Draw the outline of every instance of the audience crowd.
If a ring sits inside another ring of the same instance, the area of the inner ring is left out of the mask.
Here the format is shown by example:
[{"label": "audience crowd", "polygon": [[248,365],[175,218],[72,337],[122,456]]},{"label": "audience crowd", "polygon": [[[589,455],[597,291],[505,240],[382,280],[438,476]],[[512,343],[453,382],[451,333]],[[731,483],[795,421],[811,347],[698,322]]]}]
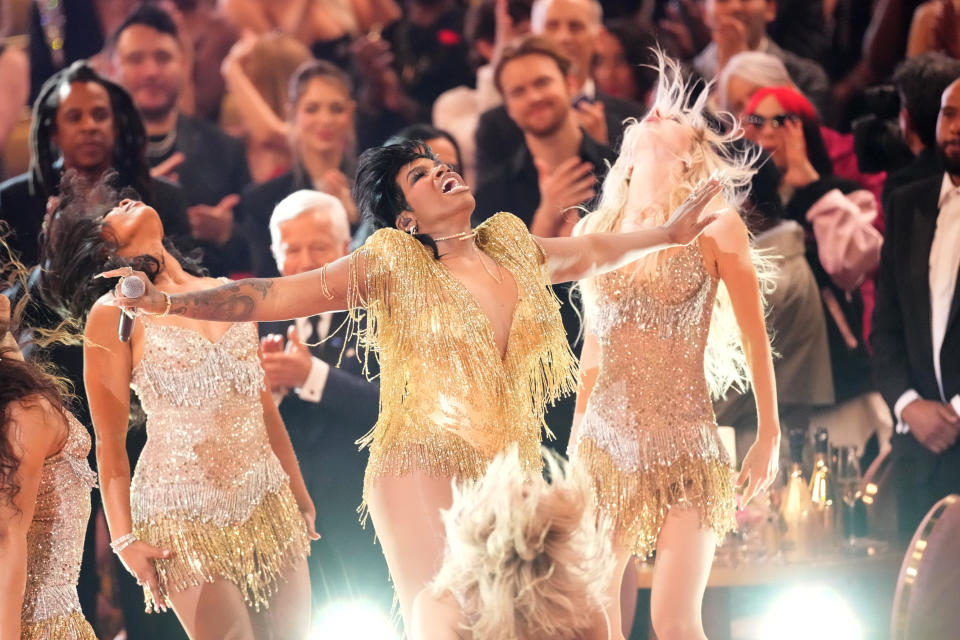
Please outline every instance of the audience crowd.
[{"label": "audience crowd", "polygon": [[[567,235],[593,201],[618,148],[625,122],[646,117],[655,81],[650,66],[657,46],[702,80],[713,110],[737,115],[746,143],[763,149],[744,214],[758,247],[774,256],[776,287],[767,298],[783,429],[828,426],[833,443],[857,446],[866,465],[888,454],[903,535],[908,537],[937,498],[960,489],[960,123],[960,13],[954,0],[639,0],[72,0],[63,3],[2,0],[0,58],[0,210],[10,247],[28,267],[36,264],[44,221],[59,207],[62,173],[73,170],[91,185],[109,171],[119,189],[156,207],[169,237],[217,277],[290,275],[318,267],[360,245],[372,231],[350,195],[359,153],[392,139],[421,139],[466,177],[477,195],[476,223],[503,209],[517,214],[537,236]],[[363,473],[362,458],[351,450],[376,419],[377,387],[342,348],[342,315],[332,314],[261,327],[264,366],[317,507],[324,548],[310,561],[316,606],[342,598],[365,597],[391,604],[382,556],[353,514]],[[141,603],[123,603],[109,555],[91,552],[85,564],[84,605],[105,636],[125,623],[131,638],[177,637],[177,625],[143,620]],[[745,436],[757,427],[748,396],[731,395],[717,404],[718,422]],[[546,416],[557,451],[565,451],[574,403],[559,402]],[[557,287],[572,348],[579,350],[580,321],[576,291]],[[60,347],[51,355],[75,383],[83,377],[78,348]],[[31,317],[38,329],[56,324],[56,314],[37,295]],[[122,607],[126,622],[106,612]]]}]

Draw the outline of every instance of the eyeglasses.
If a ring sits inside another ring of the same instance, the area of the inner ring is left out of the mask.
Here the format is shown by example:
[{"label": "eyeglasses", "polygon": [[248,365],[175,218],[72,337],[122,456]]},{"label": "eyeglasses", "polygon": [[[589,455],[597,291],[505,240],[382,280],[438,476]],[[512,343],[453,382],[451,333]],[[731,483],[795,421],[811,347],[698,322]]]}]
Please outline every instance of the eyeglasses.
[{"label": "eyeglasses", "polygon": [[751,114],[744,117],[744,123],[758,129],[763,129],[768,121],[771,125],[775,129],[783,127],[785,122],[795,122],[799,121],[799,117],[795,114],[780,114],[768,118],[755,114]]}]

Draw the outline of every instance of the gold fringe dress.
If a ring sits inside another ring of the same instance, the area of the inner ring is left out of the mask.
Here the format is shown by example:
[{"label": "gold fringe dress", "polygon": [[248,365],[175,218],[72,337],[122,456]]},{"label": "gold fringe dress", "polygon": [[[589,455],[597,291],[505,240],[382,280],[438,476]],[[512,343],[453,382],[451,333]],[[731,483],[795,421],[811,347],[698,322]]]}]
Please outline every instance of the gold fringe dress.
[{"label": "gold fringe dress", "polygon": [[358,442],[370,450],[364,486],[364,505],[370,488],[383,475],[399,476],[418,470],[432,475],[466,479],[480,478],[495,455],[516,443],[523,468],[534,473],[541,469],[540,443],[546,405],[575,389],[577,367],[561,323],[558,301],[551,291],[544,254],[521,220],[508,213],[498,213],[476,228],[477,246],[514,277],[518,294],[505,356],[501,359],[490,322],[471,293],[430,250],[408,234],[395,229],[378,229],[350,259],[351,332],[359,333],[360,346],[376,352],[380,365],[380,411],[376,426]]},{"label": "gold fringe dress", "polygon": [[27,578],[21,617],[21,639],[26,640],[95,640],[94,632],[82,614],[76,587],[80,570],[84,541],[91,510],[91,490],[96,484],[96,475],[86,461],[91,445],[89,433],[72,415],[67,414],[68,434],[62,450],[43,462],[34,515],[27,533]]},{"label": "gold fringe dress", "polygon": [[[234,323],[214,343],[196,331],[143,318],[144,354],[132,373],[131,384],[147,415],[147,441],[136,466],[130,489],[133,530],[139,539],[171,551],[171,558],[154,561],[163,596],[218,579],[231,581],[243,592],[247,605],[257,610],[269,607],[269,599],[285,569],[310,552],[305,523],[289,487],[289,479],[270,446],[260,396],[265,381],[258,356],[258,336],[254,323]],[[148,610],[157,608],[148,590],[143,590]]]},{"label": "gold fringe dress", "polygon": [[704,356],[718,282],[706,269],[698,240],[658,261],[654,275],[621,270],[601,275],[583,284],[593,290],[584,296],[586,323],[601,347],[599,373],[587,403],[576,441],[570,447],[570,458],[585,466],[593,477],[599,509],[611,518],[617,541],[643,558],[655,550],[658,534],[671,507],[693,508],[699,513],[701,524],[722,536],[735,528],[735,508],[730,461],[719,438],[704,371]]}]

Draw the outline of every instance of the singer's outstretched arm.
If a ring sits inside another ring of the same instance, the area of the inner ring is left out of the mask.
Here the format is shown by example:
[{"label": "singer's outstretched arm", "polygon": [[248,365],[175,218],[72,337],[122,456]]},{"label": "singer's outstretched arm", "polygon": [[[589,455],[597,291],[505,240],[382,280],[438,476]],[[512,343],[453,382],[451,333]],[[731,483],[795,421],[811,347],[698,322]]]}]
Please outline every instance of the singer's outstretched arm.
[{"label": "singer's outstretched arm", "polygon": [[[202,320],[230,322],[247,321],[277,321],[314,315],[323,312],[347,309],[348,276],[350,257],[346,256],[328,264],[325,268],[296,275],[276,278],[256,278],[246,279],[201,291],[170,295],[169,313]],[[115,303],[119,306],[136,307],[151,313],[163,313],[167,306],[166,297],[148,282],[146,295],[135,299],[118,296]],[[104,273],[104,277],[126,276],[134,274],[146,280],[146,275],[123,268]],[[362,298],[366,298],[361,282],[357,294]]]},{"label": "singer's outstretched arm", "polygon": [[[366,300],[363,273],[350,275],[352,261],[356,270],[362,272],[365,268],[364,255],[343,257],[320,268],[293,276],[268,279],[247,279],[202,291],[169,295],[169,300],[151,284],[145,275],[127,267],[103,273],[102,277],[130,276],[136,273],[147,285],[147,292],[139,298],[126,298],[118,294],[115,305],[136,308],[153,313],[169,313],[202,320],[231,322],[244,321],[278,321],[346,309],[350,300]],[[690,198],[678,207],[663,226],[620,234],[606,233],[559,239],[538,239],[546,258],[551,280],[557,282],[586,278],[617,268],[655,250],[690,242],[718,217],[719,211],[709,205],[723,188],[718,180],[712,179],[696,189]]]}]

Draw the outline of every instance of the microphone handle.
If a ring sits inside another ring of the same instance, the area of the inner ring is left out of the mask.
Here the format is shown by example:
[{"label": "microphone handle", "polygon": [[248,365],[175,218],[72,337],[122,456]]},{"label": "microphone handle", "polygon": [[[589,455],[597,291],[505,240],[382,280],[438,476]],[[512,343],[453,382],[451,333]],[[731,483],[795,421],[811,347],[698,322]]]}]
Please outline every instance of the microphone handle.
[{"label": "microphone handle", "polygon": [[135,316],[130,313],[125,309],[121,309],[121,315],[118,322],[118,339],[122,342],[129,342],[135,323]]}]

